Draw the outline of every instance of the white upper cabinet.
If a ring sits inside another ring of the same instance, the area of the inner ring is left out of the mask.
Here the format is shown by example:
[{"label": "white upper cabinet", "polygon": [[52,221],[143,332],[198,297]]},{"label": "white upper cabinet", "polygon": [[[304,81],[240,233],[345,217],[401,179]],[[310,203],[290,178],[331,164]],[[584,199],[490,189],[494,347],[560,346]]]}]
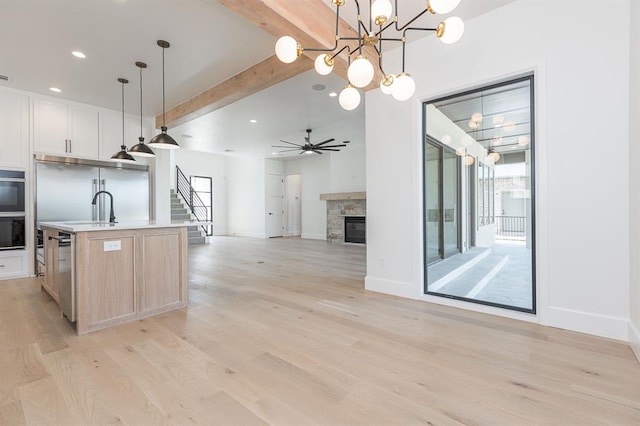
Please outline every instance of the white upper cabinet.
[{"label": "white upper cabinet", "polygon": [[0,91],[0,166],[10,168],[27,168],[29,159],[29,98],[25,95],[4,91]]},{"label": "white upper cabinet", "polygon": [[98,158],[99,148],[99,119],[97,110],[50,100],[37,99],[33,102],[34,132],[34,152],[39,153],[55,154],[66,156],[70,155],[88,158]]},{"label": "white upper cabinet", "polygon": [[[122,113],[114,111],[100,111],[100,158],[106,160],[110,159],[114,154],[120,151],[123,140],[122,123]],[[125,144],[128,149],[138,143],[138,138],[140,135],[140,118],[130,115],[125,115]],[[143,129],[143,135],[145,138],[145,143],[149,141],[147,125]]]}]

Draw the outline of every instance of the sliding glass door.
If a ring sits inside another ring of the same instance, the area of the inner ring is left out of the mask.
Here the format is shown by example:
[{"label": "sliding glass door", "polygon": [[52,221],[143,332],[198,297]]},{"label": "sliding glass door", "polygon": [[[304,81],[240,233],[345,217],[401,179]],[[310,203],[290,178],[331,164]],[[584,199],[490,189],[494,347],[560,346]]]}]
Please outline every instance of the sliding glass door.
[{"label": "sliding glass door", "polygon": [[427,141],[425,145],[425,171],[427,178],[425,182],[426,228],[426,260],[429,265],[460,252],[459,201],[459,159],[454,151],[435,141]]}]

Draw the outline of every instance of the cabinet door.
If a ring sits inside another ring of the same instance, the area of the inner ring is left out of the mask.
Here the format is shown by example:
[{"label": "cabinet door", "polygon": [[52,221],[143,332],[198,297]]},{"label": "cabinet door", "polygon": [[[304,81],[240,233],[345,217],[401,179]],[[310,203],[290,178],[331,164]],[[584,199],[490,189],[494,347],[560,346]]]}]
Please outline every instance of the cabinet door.
[{"label": "cabinet door", "polygon": [[[110,159],[114,154],[120,151],[122,143],[122,114],[114,111],[100,111],[100,158],[106,160]],[[128,149],[137,144],[140,130],[139,119],[129,115],[125,115],[125,144]]]},{"label": "cabinet door", "polygon": [[49,240],[49,236],[57,235],[56,232],[49,230],[44,230],[45,269],[44,287],[57,303],[58,301],[58,286],[57,282],[58,266],[58,261],[57,250],[55,250],[57,244],[57,240]]},{"label": "cabinet door", "polygon": [[70,107],[69,153],[75,156],[79,156],[87,158],[98,158],[98,142],[99,136],[98,115],[98,111],[87,108]]},{"label": "cabinet door", "polygon": [[28,167],[29,141],[29,99],[27,96],[8,92],[0,92],[0,151],[2,154],[0,157],[0,165],[6,167],[17,167],[24,168]]},{"label": "cabinet door", "polygon": [[69,121],[68,110],[68,106],[63,103],[54,101],[38,99],[34,101],[33,111],[34,117],[34,152],[64,155],[68,153],[68,125]]}]

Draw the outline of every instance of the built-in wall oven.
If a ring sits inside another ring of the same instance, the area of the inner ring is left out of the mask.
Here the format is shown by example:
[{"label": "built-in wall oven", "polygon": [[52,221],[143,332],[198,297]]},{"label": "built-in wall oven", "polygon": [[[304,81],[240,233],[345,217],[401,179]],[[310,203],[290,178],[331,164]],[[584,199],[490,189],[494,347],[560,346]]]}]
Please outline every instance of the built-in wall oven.
[{"label": "built-in wall oven", "polygon": [[0,250],[9,250],[24,249],[26,245],[25,242],[25,171],[0,170]]},{"label": "built-in wall oven", "polygon": [[5,213],[24,214],[25,210],[25,171],[0,170],[0,212]]}]

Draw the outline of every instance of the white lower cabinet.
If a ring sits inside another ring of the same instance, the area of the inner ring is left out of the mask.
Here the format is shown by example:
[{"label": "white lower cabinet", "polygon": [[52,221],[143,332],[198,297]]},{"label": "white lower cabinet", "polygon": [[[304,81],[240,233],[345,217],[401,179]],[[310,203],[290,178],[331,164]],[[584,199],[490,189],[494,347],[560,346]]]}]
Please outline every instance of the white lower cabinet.
[{"label": "white lower cabinet", "polygon": [[27,276],[27,254],[26,250],[11,250],[13,251],[0,252],[0,279],[6,279],[23,277]]}]

